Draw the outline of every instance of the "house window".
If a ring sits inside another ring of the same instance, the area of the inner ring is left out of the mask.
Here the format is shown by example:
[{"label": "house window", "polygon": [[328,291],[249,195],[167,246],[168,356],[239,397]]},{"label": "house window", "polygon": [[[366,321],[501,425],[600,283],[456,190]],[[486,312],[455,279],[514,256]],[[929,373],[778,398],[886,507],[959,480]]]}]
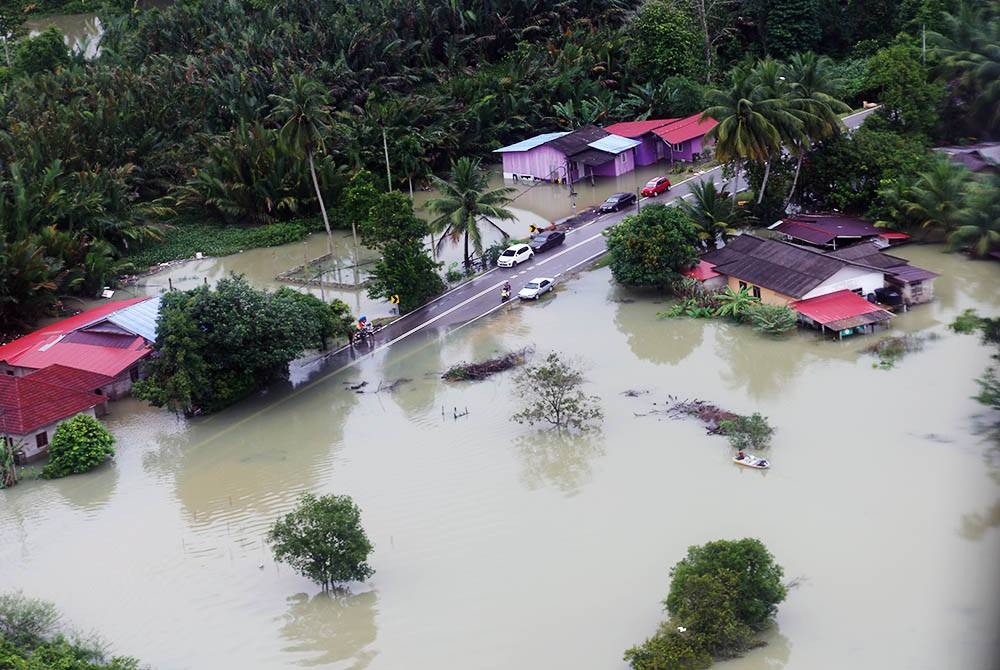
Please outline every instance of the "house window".
[{"label": "house window", "polygon": [[621,156],[621,162],[625,163],[627,159],[625,153],[622,153]]},{"label": "house window", "polygon": [[922,280],[915,280],[917,281],[912,281],[910,284],[912,288],[918,288],[922,286]]},{"label": "house window", "polygon": [[760,287],[756,286],[752,286],[752,293],[754,298],[760,299],[761,297],[761,291]]},{"label": "house window", "polygon": [[48,442],[47,431],[43,431],[43,432],[36,434],[36,445],[38,449],[42,449],[48,446]]},{"label": "house window", "polygon": [[743,281],[739,281],[739,290],[745,290],[749,287],[747,283]]},{"label": "house window", "polygon": [[134,383],[139,380],[139,372],[138,365],[130,369],[130,380]]}]

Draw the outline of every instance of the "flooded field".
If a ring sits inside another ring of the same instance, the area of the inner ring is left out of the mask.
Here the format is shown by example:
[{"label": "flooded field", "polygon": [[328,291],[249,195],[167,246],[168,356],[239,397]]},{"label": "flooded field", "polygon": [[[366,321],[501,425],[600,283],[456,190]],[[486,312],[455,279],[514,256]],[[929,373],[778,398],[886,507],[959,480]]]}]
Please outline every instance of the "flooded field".
[{"label": "flooded field", "polygon": [[[997,443],[980,432],[989,417],[970,397],[989,354],[974,337],[951,334],[944,326],[963,309],[1000,310],[1000,267],[942,254],[935,247],[898,250],[916,264],[939,272],[936,302],[896,318],[894,329],[941,335],[888,370],[875,369],[861,349],[873,340],[824,341],[809,332],[774,341],[745,328],[716,322],[657,319],[658,300],[617,289],[606,269],[583,273],[538,304],[518,305],[440,338],[415,336],[342,372],[315,370],[300,386],[275,388],[219,415],[187,421],[131,401],[116,403],[108,423],[119,440],[117,461],[93,474],[51,482],[27,481],[0,495],[0,590],[17,589],[56,602],[72,622],[102,631],[119,652],[135,654],[156,668],[535,668],[620,669],[622,650],[655,631],[669,571],[690,545],[718,538],[760,537],[799,586],[791,591],[763,648],[721,667],[738,670],[839,668],[986,669],[999,657],[1000,462]],[[373,580],[343,596],[324,597],[315,586],[272,561],[262,539],[269,525],[305,491],[353,495],[375,546]],[[445,384],[438,377],[452,363],[522,346],[559,351],[584,362],[592,391],[601,395],[606,416],[602,430],[573,440],[515,424],[507,418],[519,406],[509,374],[470,386]],[[743,471],[730,463],[728,445],[693,423],[645,415],[669,394],[707,399],[739,412],[762,411],[777,427],[769,473]],[[351,393],[345,384],[367,379],[369,389],[407,378],[393,393]],[[246,269],[244,255],[223,260],[225,269]],[[649,390],[636,398],[622,395],[626,389]]]}]

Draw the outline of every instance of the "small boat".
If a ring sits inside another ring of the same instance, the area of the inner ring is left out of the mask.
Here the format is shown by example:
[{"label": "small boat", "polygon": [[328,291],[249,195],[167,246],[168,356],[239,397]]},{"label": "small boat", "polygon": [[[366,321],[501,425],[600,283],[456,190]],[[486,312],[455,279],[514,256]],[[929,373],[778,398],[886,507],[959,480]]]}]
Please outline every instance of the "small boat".
[{"label": "small boat", "polygon": [[751,454],[744,454],[742,459],[738,455],[733,457],[733,462],[739,465],[756,469],[768,469],[770,466],[769,462],[765,459],[756,457]]}]

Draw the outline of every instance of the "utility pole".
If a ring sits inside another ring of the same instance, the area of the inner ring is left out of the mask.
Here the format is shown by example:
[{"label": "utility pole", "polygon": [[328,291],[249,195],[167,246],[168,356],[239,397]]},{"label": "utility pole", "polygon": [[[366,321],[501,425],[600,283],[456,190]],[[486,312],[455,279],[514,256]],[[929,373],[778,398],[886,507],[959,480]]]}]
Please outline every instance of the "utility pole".
[{"label": "utility pole", "polygon": [[386,130],[383,125],[382,131],[383,145],[386,164],[387,178],[388,186],[388,190],[391,191],[392,189],[392,181],[391,177],[389,153],[388,151]]},{"label": "utility pole", "polygon": [[926,66],[926,29],[925,24],[922,24],[922,64]]}]

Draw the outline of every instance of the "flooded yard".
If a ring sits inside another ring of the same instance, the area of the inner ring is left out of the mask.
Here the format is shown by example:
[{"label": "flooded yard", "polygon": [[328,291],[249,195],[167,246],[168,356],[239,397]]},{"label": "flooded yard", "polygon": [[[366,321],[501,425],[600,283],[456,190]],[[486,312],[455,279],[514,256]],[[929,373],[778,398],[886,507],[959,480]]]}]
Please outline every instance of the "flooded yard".
[{"label": "flooded yard", "polygon": [[[660,299],[616,288],[606,269],[583,273],[537,304],[515,306],[442,337],[417,335],[342,372],[317,369],[301,385],[275,388],[219,415],[187,421],[131,401],[116,403],[108,423],[118,439],[118,460],[95,473],[52,482],[26,481],[0,495],[0,590],[16,589],[56,602],[70,620],[102,631],[119,652],[137,655],[156,668],[534,668],[619,669],[623,650],[652,633],[660,619],[670,568],[690,546],[717,538],[760,537],[799,586],[791,590],[764,647],[720,667],[739,670],[836,668],[989,669],[999,650],[1000,461],[997,442],[983,431],[989,416],[970,396],[990,354],[975,338],[951,333],[945,325],[968,306],[993,315],[1000,309],[1000,265],[966,261],[932,247],[904,247],[898,254],[938,273],[935,302],[895,318],[893,331],[940,334],[889,370],[876,369],[863,349],[872,338],[825,341],[806,331],[781,340],[765,338],[746,328],[713,321],[659,320]],[[375,546],[373,580],[332,598],[272,559],[262,539],[268,527],[305,492],[351,494]],[[446,384],[439,376],[450,364],[526,346],[579,358],[607,414],[601,430],[572,440],[509,422],[519,405],[509,373],[475,384]],[[734,467],[725,439],[706,435],[698,423],[642,416],[670,395],[706,399],[738,412],[761,411],[777,428],[767,473]],[[351,392],[346,383],[367,380],[366,390],[407,378],[394,392]],[[253,270],[245,255],[224,259],[223,268]]]}]

